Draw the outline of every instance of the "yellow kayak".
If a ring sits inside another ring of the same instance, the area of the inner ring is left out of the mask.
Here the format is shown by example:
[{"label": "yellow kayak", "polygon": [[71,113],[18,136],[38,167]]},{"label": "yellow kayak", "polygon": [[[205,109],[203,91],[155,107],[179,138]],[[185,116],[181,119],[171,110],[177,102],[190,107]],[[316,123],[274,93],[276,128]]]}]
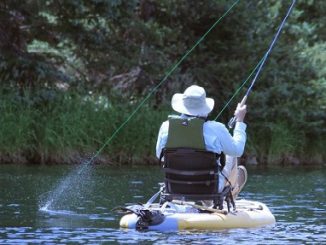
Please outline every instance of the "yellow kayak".
[{"label": "yellow kayak", "polygon": [[[236,200],[236,209],[229,212],[226,210],[218,210],[204,207],[187,202],[181,203],[183,202],[173,203],[175,202],[166,203],[162,206],[154,204],[146,208],[146,211],[160,215],[159,221],[150,222],[151,220],[155,220],[156,217],[147,219],[145,218],[148,222],[140,228],[151,230],[159,230],[163,231],[168,230],[183,230],[187,229],[204,230],[212,230],[236,228],[247,228],[258,227],[267,225],[271,225],[275,223],[275,218],[267,206],[261,202],[245,200]],[[140,215],[135,213],[128,214],[123,216],[120,221],[120,228],[138,229],[140,225]]]}]

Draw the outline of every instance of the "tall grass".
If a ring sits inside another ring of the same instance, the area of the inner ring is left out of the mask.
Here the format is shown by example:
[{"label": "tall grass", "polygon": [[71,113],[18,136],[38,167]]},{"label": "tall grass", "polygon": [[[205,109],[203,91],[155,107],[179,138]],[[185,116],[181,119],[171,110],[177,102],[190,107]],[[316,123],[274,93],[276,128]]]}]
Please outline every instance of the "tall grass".
[{"label": "tall grass", "polygon": [[257,156],[260,163],[267,164],[267,163],[274,164],[305,164],[322,163],[326,160],[326,155],[322,148],[326,143],[325,138],[319,137],[312,139],[307,136],[304,131],[295,125],[291,125],[287,122],[281,121],[276,121],[263,124],[251,125],[254,127],[248,129],[248,143],[247,148],[248,154],[252,154]]},{"label": "tall grass", "polygon": [[[87,96],[71,93],[59,93],[52,98],[44,99],[27,97],[23,100],[12,93],[3,93],[0,98],[0,162],[43,163],[79,163],[84,159],[93,156],[107,141],[111,136],[133,111],[137,105],[126,102],[117,101],[114,97],[105,97],[97,95]],[[295,126],[283,121],[260,124],[249,123],[248,130],[248,140],[246,153],[256,155],[260,163],[278,163],[287,161],[288,157],[295,157],[304,162],[325,162],[326,155],[324,150],[325,140],[322,136],[310,136]],[[162,121],[166,120],[167,116],[171,111],[169,106],[160,110],[154,109],[149,105],[145,104],[125,126],[116,135],[103,150],[95,162],[122,164],[135,164],[155,161],[155,146],[158,130]]]},{"label": "tall grass", "polygon": [[0,121],[0,146],[2,157],[8,156],[14,153],[17,153],[17,157],[21,155],[24,152],[31,150],[34,146],[31,145],[31,141],[35,138],[35,132],[30,130],[31,126],[33,123],[35,115],[34,111],[27,108],[23,109],[23,107],[12,103],[10,100],[2,99],[1,101],[0,114],[1,112]]},{"label": "tall grass", "polygon": [[[110,101],[110,98],[104,98],[100,96],[81,96],[77,94],[60,94],[50,103],[31,103],[13,102],[12,96],[3,96],[1,101],[0,136],[0,155],[4,162],[9,155],[8,161],[15,160],[26,162],[34,161],[43,163],[78,162],[85,157],[91,157],[102,147],[116,130],[128,117],[135,107],[126,103]],[[167,112],[154,110],[146,104],[119,132],[102,151],[97,161],[121,163],[127,162],[134,163],[143,161],[150,156],[154,156],[157,133],[161,122],[166,119]],[[14,156],[20,156],[18,160]]]}]

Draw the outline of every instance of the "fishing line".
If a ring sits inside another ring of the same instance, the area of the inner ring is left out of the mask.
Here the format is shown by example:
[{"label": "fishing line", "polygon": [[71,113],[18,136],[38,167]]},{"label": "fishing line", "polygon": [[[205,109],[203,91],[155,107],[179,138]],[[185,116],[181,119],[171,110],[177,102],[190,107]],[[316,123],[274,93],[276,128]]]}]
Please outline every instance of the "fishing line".
[{"label": "fishing line", "polygon": [[[94,160],[112,140],[118,133],[131,119],[140,109],[150,97],[167,79],[176,69],[190,54],[205,38],[215,27],[223,18],[227,16],[232,9],[238,4],[240,0],[236,0],[219,19],[217,19],[213,25],[202,35],[188,51],[186,51],[184,55],[173,65],[171,67],[160,82],[151,90],[148,94],[139,104],[136,108],[126,119],[113,133],[105,142],[99,150],[88,160],[81,164],[80,168],[76,172],[79,176]],[[69,183],[64,180],[54,191],[53,198],[50,195],[50,199],[40,208],[44,211],[49,210],[52,206],[53,202],[60,196],[64,193]]]},{"label": "fishing line", "polygon": [[283,29],[285,23],[292,10],[296,1],[297,0],[293,0],[292,3],[287,12],[286,15],[282,21],[281,25],[279,26],[278,30],[271,43],[269,48],[263,58],[263,60],[260,65],[256,74],[252,82],[245,95],[247,98],[250,93],[255,83],[257,78],[261,71],[263,66],[264,66],[265,62],[278,38],[282,29]]},{"label": "fishing line", "polygon": [[[285,24],[287,19],[291,12],[295,4],[296,0],[293,0],[288,10],[279,27],[267,51],[260,62],[257,65],[249,76],[227,103],[223,108],[222,110],[224,110],[230,102],[240,90],[249,79],[254,72],[257,68],[258,66],[258,69],[247,91],[240,104],[244,105],[257,79],[257,78],[261,71],[263,66],[265,63],[269,55],[279,36]],[[228,124],[229,128],[233,127],[236,121],[236,117],[235,116],[230,119],[230,120]],[[215,119],[221,114],[221,111]]]},{"label": "fishing line", "polygon": [[219,116],[221,115],[231,102],[234,98],[240,91],[250,78],[254,73],[260,64],[262,63],[263,59],[263,57],[258,64],[256,66],[251,72],[249,76],[246,79],[236,91],[221,110],[217,116],[216,116],[214,120],[216,121]]},{"label": "fishing line", "polygon": [[168,71],[163,78],[148,94],[140,103],[136,108],[127,118],[113,133],[106,141],[100,149],[95,153],[91,159],[87,161],[85,165],[87,165],[91,163],[103,150],[112,140],[117,134],[131,119],[139,110],[151,96],[167,79],[176,69],[190,54],[206,37],[215,27],[223,18],[227,16],[232,9],[238,4],[240,0],[236,0],[222,16],[218,19],[215,22],[196,42],[173,66],[172,64],[172,68],[168,70]]}]

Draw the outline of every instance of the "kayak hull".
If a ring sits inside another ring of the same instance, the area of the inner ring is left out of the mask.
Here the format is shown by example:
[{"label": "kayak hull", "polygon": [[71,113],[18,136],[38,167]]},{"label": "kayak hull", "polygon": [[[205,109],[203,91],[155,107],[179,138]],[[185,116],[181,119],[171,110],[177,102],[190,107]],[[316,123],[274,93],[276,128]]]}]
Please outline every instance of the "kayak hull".
[{"label": "kayak hull", "polygon": [[[260,202],[244,200],[237,200],[236,203],[237,210],[225,214],[220,212],[210,213],[188,212],[187,211],[181,212],[163,212],[164,216],[164,221],[157,225],[150,225],[146,228],[149,230],[157,230],[161,231],[172,230],[186,230],[190,229],[199,230],[214,230],[236,228],[248,228],[259,227],[267,225],[271,225],[275,223],[275,218],[266,205]],[[120,228],[136,229],[136,224],[139,218],[134,214],[127,214],[120,219]]]}]

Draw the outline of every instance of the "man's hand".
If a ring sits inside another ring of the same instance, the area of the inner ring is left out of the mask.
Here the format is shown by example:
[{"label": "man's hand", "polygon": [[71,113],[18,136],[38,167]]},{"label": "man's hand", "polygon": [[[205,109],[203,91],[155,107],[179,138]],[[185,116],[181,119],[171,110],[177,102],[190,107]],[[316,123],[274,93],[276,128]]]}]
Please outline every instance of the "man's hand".
[{"label": "man's hand", "polygon": [[244,119],[247,111],[246,109],[247,107],[245,104],[243,105],[242,106],[240,102],[237,106],[237,107],[234,114],[236,118],[236,121],[239,122],[243,122]]}]

